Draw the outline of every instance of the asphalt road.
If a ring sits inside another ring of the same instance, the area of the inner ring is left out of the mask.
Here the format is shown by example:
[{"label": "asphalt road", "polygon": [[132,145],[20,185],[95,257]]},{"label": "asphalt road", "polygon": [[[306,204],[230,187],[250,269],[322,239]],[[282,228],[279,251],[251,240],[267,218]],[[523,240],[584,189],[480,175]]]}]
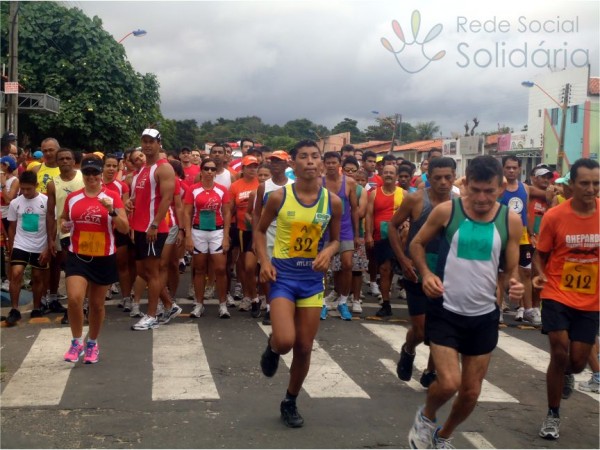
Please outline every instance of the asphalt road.
[{"label": "asphalt road", "polygon": [[[27,313],[17,327],[1,329],[1,448],[407,448],[407,434],[418,406],[424,402],[424,390],[418,385],[419,371],[415,370],[412,382],[402,382],[394,375],[399,346],[404,342],[408,315],[404,302],[395,300],[394,317],[388,321],[372,320],[378,303],[367,296],[364,315],[348,323],[332,315],[321,324],[313,352],[313,366],[297,403],[306,422],[302,429],[288,429],[279,420],[279,403],[286,391],[288,366],[283,362],[274,378],[266,379],[260,371],[259,360],[269,329],[246,313],[233,310],[229,321],[217,318],[217,305],[208,305],[205,317],[192,319],[186,314],[153,331],[135,332],[129,328],[135,322],[113,304],[108,301],[106,321],[100,337],[100,362],[95,365],[71,364],[61,361],[70,339],[69,327],[61,324],[59,314],[30,321]],[[502,329],[499,348],[495,350],[482,397],[473,415],[456,431],[454,443],[459,448],[599,448],[599,396],[577,392],[561,406],[561,439],[548,442],[536,436],[546,411],[545,371],[548,344],[538,330],[517,328],[510,314],[505,315],[508,327]],[[427,358],[426,347],[418,348],[417,366]],[[448,404],[440,411],[439,421],[448,416]],[[182,301],[185,314],[191,311],[190,301]]]}]

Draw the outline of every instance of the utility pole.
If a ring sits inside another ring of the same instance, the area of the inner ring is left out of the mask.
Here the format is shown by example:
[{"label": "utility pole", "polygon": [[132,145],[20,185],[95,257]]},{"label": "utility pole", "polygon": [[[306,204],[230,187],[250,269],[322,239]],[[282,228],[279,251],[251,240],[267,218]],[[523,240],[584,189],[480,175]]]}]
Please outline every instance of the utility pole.
[{"label": "utility pole", "polygon": [[570,94],[570,90],[571,86],[568,82],[564,88],[563,100],[561,108],[562,112],[561,123],[561,128],[559,140],[559,144],[557,156],[557,160],[556,169],[558,173],[562,176],[563,175],[562,168],[563,170],[564,152],[564,145],[566,129],[566,118],[568,109],[568,105]]},{"label": "utility pole", "polygon": [[[393,131],[391,142],[390,149],[388,153],[392,155],[395,143],[396,132],[398,128],[398,124],[400,123],[401,125],[402,118],[401,114],[396,113],[395,116]],[[401,139],[401,128],[398,132],[399,140]]]},{"label": "utility pole", "polygon": [[[9,54],[8,77],[8,82],[18,82],[18,17],[19,1],[11,1],[9,4],[9,19],[8,24]],[[18,94],[7,94],[7,124],[6,129],[18,136]]]}]

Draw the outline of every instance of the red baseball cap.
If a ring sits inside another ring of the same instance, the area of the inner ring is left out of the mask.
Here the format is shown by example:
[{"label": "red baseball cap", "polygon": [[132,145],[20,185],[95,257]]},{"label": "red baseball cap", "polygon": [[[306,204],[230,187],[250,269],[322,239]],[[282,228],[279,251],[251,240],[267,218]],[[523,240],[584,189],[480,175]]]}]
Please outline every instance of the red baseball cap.
[{"label": "red baseball cap", "polygon": [[271,159],[274,158],[285,161],[289,161],[289,154],[286,152],[282,150],[278,150],[273,152],[272,153],[270,156]]},{"label": "red baseball cap", "polygon": [[258,161],[256,157],[250,155],[246,155],[248,156],[243,157],[241,162],[242,166],[245,166],[253,164],[258,164]]}]

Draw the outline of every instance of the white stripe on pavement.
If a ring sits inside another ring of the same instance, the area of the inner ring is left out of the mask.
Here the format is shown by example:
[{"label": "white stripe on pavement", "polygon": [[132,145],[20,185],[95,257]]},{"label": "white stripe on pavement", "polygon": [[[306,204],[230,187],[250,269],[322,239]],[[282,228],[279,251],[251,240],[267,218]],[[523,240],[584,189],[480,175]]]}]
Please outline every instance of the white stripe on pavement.
[{"label": "white stripe on pavement", "polygon": [[[72,337],[70,328],[47,329],[41,330],[25,358],[2,393],[1,401],[2,407],[41,406],[53,406],[59,404],[64,392],[70,373],[75,364],[64,361],[64,353],[68,350]],[[85,326],[83,335],[88,334]]]},{"label": "white stripe on pavement", "polygon": [[[406,339],[407,328],[400,325],[371,324],[363,323],[362,325],[382,340],[387,343],[399,354],[402,346]],[[478,401],[483,402],[497,402],[520,403],[517,399],[484,379],[480,396]],[[414,367],[417,373],[413,372],[413,376],[417,376],[426,369],[428,360],[428,352],[424,348],[418,349],[415,356]],[[406,383],[411,387],[414,389],[414,383]]]},{"label": "white stripe on pavement", "polygon": [[[322,349],[316,341],[314,341],[309,372],[303,384],[303,388],[311,398],[371,398],[368,394],[344,372],[344,370],[331,358],[326,351]],[[292,351],[287,354],[282,356],[282,358],[288,367],[291,367],[292,357]],[[271,333],[271,327],[258,324],[267,336]]]},{"label": "white stripe on pavement", "polygon": [[198,324],[172,324],[153,329],[153,367],[152,400],[158,401],[200,399],[204,400],[220,398],[210,370],[199,332]]},{"label": "white stripe on pavement", "polygon": [[[515,359],[524,363],[532,368],[545,374],[549,365],[550,357],[549,353],[522,340],[514,337],[500,330],[498,347],[510,355]],[[600,401],[600,395],[596,393],[580,391],[576,388],[578,382],[590,380],[591,372],[586,369],[581,373],[575,375],[576,384],[574,390],[581,393],[589,396],[597,401]]]},{"label": "white stripe on pavement", "polygon": [[475,432],[462,432],[461,434],[477,449],[494,449],[495,447],[486,439],[479,433]]}]

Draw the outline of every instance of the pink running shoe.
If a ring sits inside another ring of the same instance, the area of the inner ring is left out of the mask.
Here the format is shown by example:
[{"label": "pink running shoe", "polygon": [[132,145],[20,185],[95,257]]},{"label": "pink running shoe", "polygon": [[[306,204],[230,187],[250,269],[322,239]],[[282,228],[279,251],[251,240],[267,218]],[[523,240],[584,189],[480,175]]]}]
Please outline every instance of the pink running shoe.
[{"label": "pink running shoe", "polygon": [[97,343],[90,343],[88,342],[86,347],[84,360],[82,361],[86,364],[94,364],[98,362],[99,358],[98,359],[99,353],[99,347]]},{"label": "pink running shoe", "polygon": [[73,339],[70,346],[69,350],[65,353],[64,358],[65,361],[74,363],[78,362],[80,357],[84,355],[83,343],[78,343],[77,339]]}]

